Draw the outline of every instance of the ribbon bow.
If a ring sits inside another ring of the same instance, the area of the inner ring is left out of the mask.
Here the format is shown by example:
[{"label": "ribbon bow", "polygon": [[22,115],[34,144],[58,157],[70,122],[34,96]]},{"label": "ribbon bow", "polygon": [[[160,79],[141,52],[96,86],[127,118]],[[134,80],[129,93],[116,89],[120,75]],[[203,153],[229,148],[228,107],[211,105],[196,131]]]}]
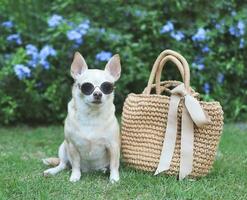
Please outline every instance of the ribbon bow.
[{"label": "ribbon bow", "polygon": [[194,126],[193,121],[197,127],[201,127],[210,122],[208,115],[204,111],[197,99],[194,98],[185,88],[184,84],[180,84],[171,91],[170,103],[168,113],[168,118],[166,130],[161,154],[159,163],[157,168],[155,174],[156,175],[170,168],[170,166],[175,147],[177,131],[177,116],[179,103],[184,96],[184,98],[182,113],[181,141],[180,161],[179,180],[183,179],[192,172],[193,162],[193,153],[194,131]]}]

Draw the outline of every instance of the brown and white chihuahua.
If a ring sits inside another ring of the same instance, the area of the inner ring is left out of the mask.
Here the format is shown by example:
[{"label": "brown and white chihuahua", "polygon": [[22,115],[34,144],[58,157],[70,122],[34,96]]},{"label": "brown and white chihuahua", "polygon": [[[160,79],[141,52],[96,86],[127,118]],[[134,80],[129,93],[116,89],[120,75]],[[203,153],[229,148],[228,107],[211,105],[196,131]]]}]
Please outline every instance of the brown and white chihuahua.
[{"label": "brown and white chihuahua", "polygon": [[115,114],[115,107],[113,103],[114,95],[114,83],[119,79],[121,71],[121,67],[119,55],[114,55],[108,62],[104,70],[89,69],[84,59],[79,52],[76,52],[71,67],[71,75],[75,81],[72,90],[72,99],[68,104],[68,114],[66,119],[64,128],[65,138],[59,148],[58,155],[59,158],[51,158],[43,159],[43,162],[48,165],[53,165],[54,167],[44,171],[44,176],[54,175],[63,170],[70,165],[72,169],[72,173],[70,177],[70,182],[75,182],[79,180],[81,176],[81,172],[87,172],[91,170],[101,170],[105,171],[109,166],[110,172],[110,182],[115,182],[119,181],[120,138],[119,127]]}]

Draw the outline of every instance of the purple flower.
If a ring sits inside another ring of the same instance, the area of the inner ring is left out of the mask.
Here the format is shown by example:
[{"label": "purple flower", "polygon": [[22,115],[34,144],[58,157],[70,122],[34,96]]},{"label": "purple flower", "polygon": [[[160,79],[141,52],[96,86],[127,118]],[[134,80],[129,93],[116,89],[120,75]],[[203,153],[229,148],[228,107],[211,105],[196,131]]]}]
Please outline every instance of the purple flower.
[{"label": "purple flower", "polygon": [[197,63],[193,62],[192,65],[193,68],[195,68],[199,70],[203,70],[205,67],[206,66],[202,63]]},{"label": "purple flower", "polygon": [[100,53],[96,54],[96,59],[100,61],[107,61],[112,57],[112,53],[107,51],[101,51]]},{"label": "purple flower", "polygon": [[85,20],[85,21],[78,25],[77,29],[77,33],[78,31],[81,35],[82,36],[86,34],[88,29],[89,29],[90,25],[90,21],[89,20]]},{"label": "purple flower", "polygon": [[109,39],[115,41],[117,41],[121,39],[121,36],[113,33],[110,33],[109,35]]},{"label": "purple flower", "polygon": [[197,64],[197,68],[200,70],[202,70],[206,67],[205,66],[202,62],[201,64]]},{"label": "purple flower", "polygon": [[224,80],[224,75],[221,73],[220,72],[217,76],[217,82],[220,84],[222,84]]},{"label": "purple flower", "polygon": [[235,26],[231,26],[229,29],[230,34],[234,36],[239,36],[237,28]]},{"label": "purple flower", "polygon": [[1,25],[6,28],[12,28],[13,26],[13,22],[11,21],[6,21],[1,24]]},{"label": "purple flower", "polygon": [[203,41],[206,39],[206,30],[203,28],[199,28],[196,33],[196,34],[192,36],[192,40],[195,41],[200,41],[198,42]]},{"label": "purple flower", "polygon": [[135,10],[134,15],[138,17],[139,17],[143,15],[143,12],[140,10]]},{"label": "purple flower", "polygon": [[210,51],[210,49],[207,45],[203,47],[202,50],[203,53],[206,53]]},{"label": "purple flower", "polygon": [[238,37],[242,35],[244,35],[245,31],[245,26],[244,22],[240,20],[239,22],[238,20],[237,26],[234,25],[230,26],[229,31],[231,35]]},{"label": "purple flower", "polygon": [[49,27],[53,27],[52,28],[57,26],[63,21],[63,17],[59,15],[55,14],[53,15],[49,18],[47,22],[48,22]]},{"label": "purple flower", "polygon": [[105,33],[106,32],[105,28],[100,28],[99,31],[101,33]]},{"label": "purple flower", "polygon": [[239,34],[242,35],[244,34],[245,30],[245,25],[243,21],[238,21],[237,27],[239,30]]},{"label": "purple flower", "polygon": [[204,60],[201,56],[198,56],[194,59],[196,60],[192,63],[192,67],[193,67],[199,70],[203,70],[205,67],[204,62],[203,64]]},{"label": "purple flower", "polygon": [[66,34],[68,39],[72,41],[75,41],[76,45],[81,45],[83,42],[83,38],[82,38],[87,32],[90,26],[90,21],[88,20],[83,21],[80,25],[79,23],[78,27],[72,30],[67,31],[67,33]]},{"label": "purple flower", "polygon": [[26,45],[26,54],[30,56],[32,58],[27,62],[28,66],[34,68],[38,65],[42,65],[44,69],[49,69],[50,65],[50,64],[47,60],[48,57],[51,56],[56,56],[57,52],[56,51],[52,46],[48,45],[43,46],[43,47],[39,52],[38,48],[35,45],[31,44],[27,44],[29,45]]},{"label": "purple flower", "polygon": [[41,65],[45,68],[43,69],[49,69],[50,65],[50,64],[47,60],[48,57],[51,56],[56,56],[57,52],[56,51],[53,47],[49,45],[45,45],[40,51],[40,53],[37,48],[37,47],[31,44],[27,44],[29,45],[26,45],[26,54],[31,56],[31,58],[28,62],[28,66],[31,67],[35,68],[36,66],[40,64]]},{"label": "purple flower", "polygon": [[38,51],[37,47],[32,44],[28,44],[27,46],[26,44],[26,54],[29,55],[33,55],[35,52],[35,55]]},{"label": "purple flower", "polygon": [[38,52],[31,55],[31,60],[28,61],[28,66],[33,67],[31,68],[35,68],[38,64],[39,59],[39,55]]},{"label": "purple flower", "polygon": [[47,60],[43,59],[42,58],[39,62],[39,64],[43,66],[45,70],[46,69],[49,69],[50,68],[50,64]]},{"label": "purple flower", "polygon": [[17,77],[21,80],[24,78],[32,76],[31,75],[31,70],[27,67],[21,64],[17,64],[14,66],[14,70]]},{"label": "purple flower", "polygon": [[45,60],[48,56],[56,56],[56,51],[53,47],[49,45],[45,45],[41,50],[39,54],[40,59],[43,60],[41,59]]},{"label": "purple flower", "polygon": [[68,21],[67,23],[70,27],[74,27],[75,26],[74,22]]},{"label": "purple flower", "polygon": [[209,83],[205,83],[203,87],[204,92],[207,94],[211,93],[210,92],[210,84]]},{"label": "purple flower", "polygon": [[161,28],[160,32],[161,34],[173,31],[174,30],[174,26],[172,22],[171,21],[167,21],[167,23]]},{"label": "purple flower", "polygon": [[225,32],[224,31],[225,21],[223,20],[222,19],[219,23],[215,24],[215,28],[221,33]]},{"label": "purple flower", "polygon": [[18,45],[22,44],[22,41],[19,34],[12,34],[7,37],[7,41],[12,42],[14,42],[18,44]]},{"label": "purple flower", "polygon": [[219,30],[223,27],[220,26],[222,25],[217,23],[215,26],[216,29]]},{"label": "purple flower", "polygon": [[70,40],[75,41],[76,47],[79,45],[81,45],[83,43],[83,39],[82,37],[85,33],[86,35],[86,30],[81,28],[82,29],[76,30],[71,30],[67,32],[67,38]]},{"label": "purple flower", "polygon": [[31,60],[28,61],[28,66],[35,68],[37,66],[39,58],[39,53],[37,47],[31,44],[27,44],[29,45],[26,45],[26,54],[31,56]]},{"label": "purple flower", "polygon": [[27,44],[29,45],[26,45],[26,54],[31,56],[32,58],[32,62],[33,60],[32,64],[30,64],[33,68],[34,66],[34,62],[36,59],[37,61],[39,56],[37,47],[31,44]]},{"label": "purple flower", "polygon": [[70,40],[76,40],[81,38],[81,33],[77,32],[79,31],[73,30],[71,30],[67,32],[67,38]]},{"label": "purple flower", "polygon": [[27,63],[29,67],[35,68],[38,64],[38,59],[32,59],[27,62],[29,63]]},{"label": "purple flower", "polygon": [[77,30],[79,34],[80,32],[81,37],[85,35],[87,32],[87,30],[85,29],[78,29],[79,30]]},{"label": "purple flower", "polygon": [[83,42],[83,38],[81,38],[76,40],[75,39],[75,43],[78,45],[81,45]]},{"label": "purple flower", "polygon": [[244,38],[241,38],[240,41],[239,48],[242,48],[240,49],[244,48],[245,44],[245,42]]},{"label": "purple flower", "polygon": [[176,31],[178,32],[173,32],[171,33],[171,37],[178,41],[180,41],[186,36],[180,31]]}]

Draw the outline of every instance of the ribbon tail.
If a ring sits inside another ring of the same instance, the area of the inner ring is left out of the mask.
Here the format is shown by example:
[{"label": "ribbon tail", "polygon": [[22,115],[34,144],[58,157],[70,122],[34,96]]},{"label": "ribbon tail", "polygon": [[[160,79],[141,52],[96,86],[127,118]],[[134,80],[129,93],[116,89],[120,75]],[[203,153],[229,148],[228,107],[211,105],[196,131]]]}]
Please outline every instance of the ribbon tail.
[{"label": "ribbon tail", "polygon": [[199,127],[201,127],[209,123],[210,121],[210,119],[208,115],[203,109],[198,101],[198,100],[193,97],[189,95],[186,95],[185,98],[185,105],[190,115],[190,116],[195,124]]},{"label": "ribbon tail", "polygon": [[180,159],[180,163],[179,180],[182,180],[192,172],[193,164],[193,153],[194,133],[194,127],[193,122],[187,110],[184,105],[182,113],[182,119],[181,138],[181,148]]},{"label": "ribbon tail", "polygon": [[180,101],[180,97],[173,95],[171,95],[168,113],[168,117],[167,125],[165,133],[163,145],[160,158],[159,163],[154,175],[156,175],[164,171],[169,169],[174,151],[175,147],[177,131],[177,114],[178,106]]}]

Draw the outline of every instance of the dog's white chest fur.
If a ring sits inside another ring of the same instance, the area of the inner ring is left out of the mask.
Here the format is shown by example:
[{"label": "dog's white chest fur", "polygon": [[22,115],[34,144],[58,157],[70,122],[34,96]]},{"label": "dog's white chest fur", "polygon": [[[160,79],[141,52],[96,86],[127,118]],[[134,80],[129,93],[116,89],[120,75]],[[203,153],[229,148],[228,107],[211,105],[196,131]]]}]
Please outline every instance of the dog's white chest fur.
[{"label": "dog's white chest fur", "polygon": [[[80,132],[77,136],[76,133],[73,139],[74,143],[78,148],[78,149],[80,152],[80,154],[84,154],[83,159],[87,160],[91,160],[96,159],[101,157],[102,153],[106,152],[105,151],[105,142],[103,138],[90,138],[81,136]],[[83,130],[82,132],[84,132]]]},{"label": "dog's white chest fur", "polygon": [[74,144],[79,152],[81,159],[81,165],[82,171],[87,171],[91,169],[93,170],[103,168],[109,165],[109,159],[107,159],[106,140],[103,136],[99,135],[103,132],[99,132],[97,128],[96,129],[90,126],[85,127],[79,129],[81,130],[75,132],[71,134],[71,139]]}]

